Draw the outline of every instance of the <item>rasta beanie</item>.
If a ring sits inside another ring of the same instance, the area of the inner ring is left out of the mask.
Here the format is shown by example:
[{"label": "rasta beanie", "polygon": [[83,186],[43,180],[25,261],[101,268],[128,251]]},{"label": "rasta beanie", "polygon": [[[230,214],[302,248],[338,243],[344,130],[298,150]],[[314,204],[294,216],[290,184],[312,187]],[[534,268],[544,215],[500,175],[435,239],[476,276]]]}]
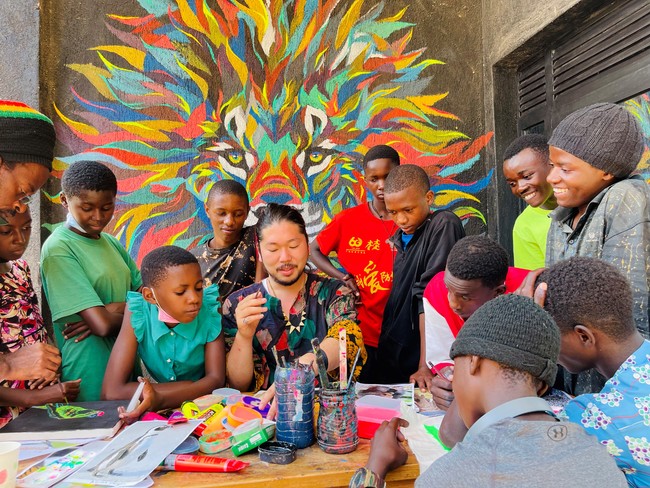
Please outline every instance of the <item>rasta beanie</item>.
[{"label": "rasta beanie", "polygon": [[563,150],[583,160],[592,166],[613,175],[617,178],[626,178],[636,169],[644,149],[644,143],[640,125],[632,114],[621,106],[611,103],[598,103],[581,109],[570,114],[556,127],[549,141],[549,145]]},{"label": "rasta beanie", "polygon": [[475,311],[460,330],[449,354],[452,359],[459,356],[473,355],[492,360],[508,367],[526,372],[552,386],[555,380],[560,346],[560,331],[551,316],[529,298],[511,294],[492,299]]},{"label": "rasta beanie", "polygon": [[0,156],[4,162],[17,163],[28,162],[40,164],[51,171],[55,141],[55,133],[52,121],[44,115],[23,103],[14,101],[0,100]]}]

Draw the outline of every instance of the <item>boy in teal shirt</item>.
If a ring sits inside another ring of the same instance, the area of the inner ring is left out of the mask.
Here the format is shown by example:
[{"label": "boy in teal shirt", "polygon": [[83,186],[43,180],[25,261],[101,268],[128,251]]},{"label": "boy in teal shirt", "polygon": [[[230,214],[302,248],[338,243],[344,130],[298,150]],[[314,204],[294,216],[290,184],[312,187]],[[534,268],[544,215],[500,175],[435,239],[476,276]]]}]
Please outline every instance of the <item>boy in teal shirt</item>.
[{"label": "boy in teal shirt", "polygon": [[56,341],[62,353],[62,381],[82,378],[78,401],[99,401],[104,373],[114,341],[122,323],[127,292],[141,287],[140,274],[135,263],[114,236],[102,232],[113,216],[118,182],[109,168],[97,162],[86,161],[73,164],[63,175],[61,201],[69,213],[65,224],[58,227],[43,245],[41,256],[41,273],[44,291],[51,311]]}]

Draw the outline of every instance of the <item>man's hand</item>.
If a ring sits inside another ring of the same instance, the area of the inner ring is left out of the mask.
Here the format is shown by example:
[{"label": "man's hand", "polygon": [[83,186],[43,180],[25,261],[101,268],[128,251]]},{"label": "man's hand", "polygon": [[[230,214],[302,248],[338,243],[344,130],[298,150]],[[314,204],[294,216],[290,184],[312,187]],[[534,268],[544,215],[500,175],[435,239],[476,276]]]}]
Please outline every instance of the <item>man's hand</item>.
[{"label": "man's hand", "polygon": [[423,392],[431,389],[432,383],[434,376],[429,368],[425,365],[419,368],[415,373],[410,376],[409,381],[416,384]]},{"label": "man's hand", "polygon": [[36,393],[39,405],[50,403],[59,403],[73,401],[76,399],[79,393],[81,379],[77,379],[77,380],[54,384],[46,387]]},{"label": "man's hand", "polygon": [[446,411],[449,407],[454,398],[454,395],[452,389],[452,384],[450,380],[446,379],[440,375],[435,375],[432,380],[432,385],[430,389],[434,401],[439,408]]},{"label": "man's hand", "polygon": [[61,357],[57,348],[51,345],[44,343],[37,343],[32,345],[22,347],[17,351],[0,355],[0,361],[2,361],[4,368],[1,369],[7,372],[1,376],[8,380],[33,380],[41,378],[46,382],[50,382],[56,379],[58,375],[58,371],[61,364]]},{"label": "man's hand", "polygon": [[389,421],[384,421],[376,432],[372,441],[370,454],[366,467],[372,471],[383,479],[389,471],[393,470],[406,463],[408,454],[401,444],[405,439],[403,435],[399,430],[399,427],[406,427],[409,425],[407,421],[396,417]]},{"label": "man's hand", "polygon": [[268,308],[264,306],[267,300],[263,297],[261,292],[256,293],[245,297],[236,305],[235,317],[238,329],[238,334],[245,339],[251,340],[256,330],[258,323],[263,317]]},{"label": "man's hand", "polygon": [[140,377],[139,381],[145,383],[141,396],[142,400],[138,406],[131,411],[127,412],[125,407],[121,406],[118,409],[119,417],[128,425],[138,420],[142,415],[148,411],[155,411],[160,403],[160,399],[158,394],[153,386],[148,379]]},{"label": "man's hand", "polygon": [[64,338],[67,339],[75,338],[74,342],[80,342],[92,334],[92,331],[84,320],[73,323],[67,323],[63,331]]},{"label": "man's hand", "polygon": [[355,276],[349,273],[342,276],[341,281],[343,281],[347,287],[351,290],[354,295],[357,302],[361,301],[360,300],[360,291],[356,282]]}]

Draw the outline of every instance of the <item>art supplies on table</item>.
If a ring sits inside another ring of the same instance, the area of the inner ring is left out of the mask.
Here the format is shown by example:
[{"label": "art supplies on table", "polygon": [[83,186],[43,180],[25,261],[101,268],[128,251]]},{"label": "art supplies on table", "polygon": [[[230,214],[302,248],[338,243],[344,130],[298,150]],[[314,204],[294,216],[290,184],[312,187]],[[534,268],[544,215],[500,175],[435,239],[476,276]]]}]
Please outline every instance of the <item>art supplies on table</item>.
[{"label": "art supplies on table", "polygon": [[340,383],[332,383],[328,389],[321,389],[319,400],[320,405],[317,426],[317,438],[319,446],[327,453],[334,454],[342,454],[354,451],[358,444],[358,424],[355,406],[355,392],[353,388],[341,389]]},{"label": "art supplies on table", "polygon": [[414,407],[414,386],[412,383],[400,384],[372,384],[356,383],[355,387],[357,399],[367,395],[371,395],[394,399],[404,403],[410,407]]},{"label": "art supplies on table", "polygon": [[184,454],[179,455],[173,454],[166,457],[161,465],[157,469],[168,471],[191,472],[202,472],[217,473],[236,472],[248,467],[250,463],[232,459],[221,458],[209,456],[203,456]]},{"label": "art supplies on table", "polygon": [[121,424],[117,410],[118,406],[125,406],[125,401],[103,401],[99,402],[59,403],[36,407],[31,407],[0,430],[0,441],[60,440],[84,438],[96,438],[111,437],[118,431]]},{"label": "art supplies on table", "polygon": [[297,448],[294,444],[278,441],[275,442],[269,441],[258,447],[259,457],[261,461],[274,464],[279,464],[284,465],[292,463],[296,458],[297,452]]},{"label": "art supplies on table", "polygon": [[100,441],[91,443],[81,447],[73,447],[60,450],[50,455],[44,459],[32,465],[20,473],[17,477],[17,486],[21,488],[46,488],[58,483],[72,474],[79,469],[86,463],[102,452],[108,443],[104,441]]},{"label": "art supplies on table", "polygon": [[276,437],[278,441],[290,442],[300,448],[305,448],[312,444],[315,440],[313,424],[314,394],[314,381],[315,377],[313,369],[309,366],[294,362],[285,367],[277,367],[275,373],[276,398],[278,410],[276,421]]},{"label": "art supplies on table", "polygon": [[420,388],[415,388],[414,393],[415,410],[419,413],[426,416],[437,416],[444,415],[445,411],[441,410],[436,404],[430,391],[421,391]]},{"label": "art supplies on table", "polygon": [[347,371],[347,336],[346,329],[342,326],[339,330],[339,390],[347,390],[348,386]]},{"label": "art supplies on table", "polygon": [[409,423],[408,427],[399,427],[407,441],[411,450],[418,461],[420,468],[420,472],[424,472],[429,466],[434,461],[448,452],[448,448],[442,444],[437,434],[442,422],[443,416],[429,417],[416,413],[414,409],[402,404],[399,416],[404,419]]},{"label": "art supplies on table", "polygon": [[48,440],[30,441],[24,441],[20,442],[21,446],[19,456],[19,461],[23,461],[51,454],[57,451],[73,447],[78,447],[101,439],[95,438],[90,439],[83,438],[79,439],[57,440],[50,441]]},{"label": "art supplies on table", "polygon": [[185,440],[198,425],[199,421],[191,421],[172,425],[164,421],[149,421],[147,422],[137,422],[128,427],[112,440],[100,454],[87,463],[70,478],[70,482],[120,486],[131,486],[142,481],[163,462],[165,458]]},{"label": "art supplies on table", "polygon": [[401,401],[372,395],[368,395],[360,398],[356,401],[356,406],[358,421],[358,429],[359,437],[367,439],[372,439],[376,431],[384,420],[390,421],[392,418],[400,416],[400,409]]},{"label": "art supplies on table", "polygon": [[[93,488],[113,488],[113,485],[103,485],[97,484],[89,485],[84,483],[80,483],[72,482],[66,480],[56,485],[56,488],[89,488],[90,485]],[[154,483],[153,479],[149,476],[142,481],[136,484],[130,486],[129,488],[148,488],[153,487]]]}]

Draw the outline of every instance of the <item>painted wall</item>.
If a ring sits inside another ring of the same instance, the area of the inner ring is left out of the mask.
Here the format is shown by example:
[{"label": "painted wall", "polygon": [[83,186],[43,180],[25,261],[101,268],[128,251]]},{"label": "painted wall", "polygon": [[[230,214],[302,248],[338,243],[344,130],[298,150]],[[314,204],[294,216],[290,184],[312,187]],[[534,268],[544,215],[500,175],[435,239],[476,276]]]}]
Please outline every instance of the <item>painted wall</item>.
[{"label": "painted wall", "polygon": [[[480,3],[337,0],[214,0],[138,0],[110,1],[52,0],[44,4],[49,14],[42,34],[48,47],[42,63],[47,105],[52,108],[60,141],[56,163],[57,177],[70,164],[87,158],[101,161],[113,168],[119,179],[118,208],[110,229],[138,260],[152,248],[169,243],[190,247],[209,230],[202,203],[213,181],[233,177],[247,186],[253,209],[273,200],[300,206],[313,236],[339,211],[366,200],[359,162],[369,147],[382,143],[393,145],[407,161],[427,169],[436,195],[435,208],[453,208],[472,232],[485,229],[485,191],[492,173],[485,168],[481,153],[493,134],[485,131],[482,110]],[[62,221],[56,182],[49,188],[53,204],[49,222]]]}]

